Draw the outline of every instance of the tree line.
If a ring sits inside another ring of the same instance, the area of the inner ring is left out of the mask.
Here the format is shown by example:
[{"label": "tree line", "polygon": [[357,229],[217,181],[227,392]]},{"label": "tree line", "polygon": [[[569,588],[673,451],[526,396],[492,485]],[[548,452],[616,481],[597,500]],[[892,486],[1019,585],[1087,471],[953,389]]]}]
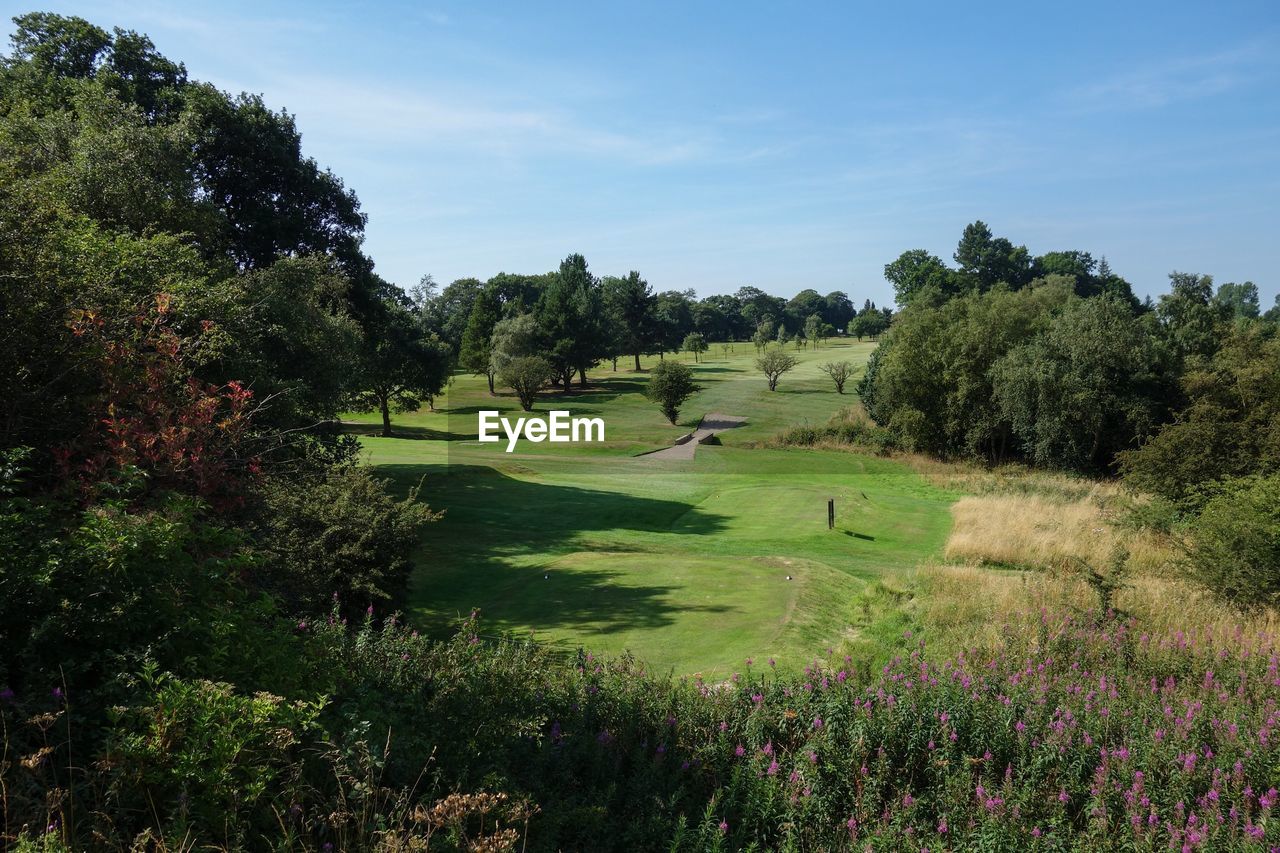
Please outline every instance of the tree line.
[{"label": "tree line", "polygon": [[950,267],[922,251],[908,251],[885,268],[904,306],[872,356],[858,391],[879,429],[874,441],[907,450],[997,464],[1010,461],[1095,475],[1116,476],[1156,499],[1143,518],[1188,539],[1193,570],[1219,593],[1248,605],[1280,601],[1280,503],[1274,499],[1280,486],[1280,300],[1264,314],[1253,282],[1214,284],[1211,275],[1171,272],[1168,290],[1156,299],[1136,300],[1128,283],[1085,251],[1054,252],[1035,258],[978,222],[966,227]]}]

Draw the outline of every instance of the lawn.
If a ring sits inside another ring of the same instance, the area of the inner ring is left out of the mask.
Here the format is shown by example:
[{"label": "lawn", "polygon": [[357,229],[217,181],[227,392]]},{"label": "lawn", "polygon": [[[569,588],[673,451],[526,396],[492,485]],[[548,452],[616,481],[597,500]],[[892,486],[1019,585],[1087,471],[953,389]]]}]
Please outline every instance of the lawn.
[{"label": "lawn", "polygon": [[[949,506],[955,499],[898,462],[848,453],[748,446],[794,423],[821,423],[857,397],[838,394],[817,368],[828,359],[864,363],[873,345],[854,343],[796,352],[802,363],[772,393],[752,367],[753,348],[740,342],[730,354],[717,345],[694,370],[704,389],[684,407],[679,426],[671,426],[642,395],[644,372],[596,370],[586,391],[546,393],[538,405],[606,419],[606,443],[570,445],[521,442],[514,453],[474,441],[479,408],[519,411],[511,396],[489,397],[482,378],[459,376],[436,409],[400,415],[394,421],[397,437],[362,436],[370,461],[404,488],[421,482],[423,498],[446,515],[426,531],[411,592],[411,621],[440,634],[473,608],[481,608],[485,632],[527,634],[570,651],[579,647],[611,655],[629,650],[658,669],[724,675],[752,656],[791,669],[825,648],[872,644],[899,623],[875,592],[885,578],[910,573],[919,562],[940,552],[950,527]],[[639,454],[665,446],[712,411],[748,417],[747,425],[722,434],[723,446],[702,446],[692,461],[656,461]],[[374,415],[350,417],[362,433],[373,431]],[[836,529],[827,530],[826,500],[836,500]]]}]

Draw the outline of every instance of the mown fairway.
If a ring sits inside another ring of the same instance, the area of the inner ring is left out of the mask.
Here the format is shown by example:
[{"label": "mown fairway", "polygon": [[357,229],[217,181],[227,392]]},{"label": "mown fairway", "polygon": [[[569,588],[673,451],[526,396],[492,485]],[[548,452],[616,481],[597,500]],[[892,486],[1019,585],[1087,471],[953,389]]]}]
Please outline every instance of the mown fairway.
[{"label": "mown fairway", "polygon": [[[748,447],[795,423],[822,423],[856,396],[839,396],[817,366],[832,359],[864,363],[874,344],[853,343],[795,352],[802,362],[772,394],[752,365],[754,349],[739,342],[729,354],[716,344],[694,371],[705,389],[686,404],[678,427],[670,426],[641,394],[646,374],[604,369],[593,372],[591,388],[570,395],[545,392],[537,410],[555,408],[606,419],[606,444],[565,445],[521,443],[510,455],[499,445],[475,442],[478,409],[498,409],[513,417],[519,407],[510,395],[489,396],[482,378],[459,376],[436,412],[422,411],[395,417],[396,438],[362,437],[372,463],[405,487],[422,482],[422,497],[447,515],[426,532],[412,595],[412,619],[431,631],[446,632],[459,616],[480,607],[486,633],[528,633],[563,647],[613,653],[629,650],[659,668],[723,674],[749,656],[791,667],[828,647],[849,646],[896,630],[894,613],[871,605],[873,582],[910,569],[941,548],[949,528],[951,495],[941,492],[899,463],[849,453]],[[693,461],[655,461],[638,454],[668,445],[712,411],[748,417],[748,425],[722,434],[723,447],[702,446]],[[826,499],[836,499],[836,530],[827,530]],[[361,432],[373,431],[375,416],[352,416]]]}]

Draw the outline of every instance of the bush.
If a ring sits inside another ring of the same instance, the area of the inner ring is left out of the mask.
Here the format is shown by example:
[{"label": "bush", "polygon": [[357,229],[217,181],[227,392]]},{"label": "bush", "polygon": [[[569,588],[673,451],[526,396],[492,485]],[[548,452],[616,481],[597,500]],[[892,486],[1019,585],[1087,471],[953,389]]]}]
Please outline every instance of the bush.
[{"label": "bush", "polygon": [[1190,549],[1191,569],[1197,578],[1222,597],[1247,606],[1280,605],[1280,474],[1266,477],[1256,476],[1227,482],[1208,500],[1189,527],[1193,542]]},{"label": "bush", "polygon": [[547,360],[539,356],[517,356],[504,361],[498,372],[499,379],[515,391],[524,411],[531,411],[537,394],[552,378],[553,368]]},{"label": "bush", "polygon": [[663,361],[653,368],[645,390],[645,396],[650,400],[659,404],[664,415],[674,425],[677,419],[680,408],[689,397],[701,390],[701,386],[694,384],[692,370],[684,363]]},{"label": "bush", "polygon": [[335,595],[352,611],[363,610],[366,605],[386,606],[402,599],[412,566],[410,556],[419,543],[420,526],[439,517],[418,500],[415,489],[403,500],[396,500],[386,492],[387,481],[375,479],[366,468],[352,467],[323,476],[268,480],[260,490],[261,506],[254,529],[256,550],[263,561],[259,571],[263,586],[274,592],[288,609],[302,614],[324,612]]}]

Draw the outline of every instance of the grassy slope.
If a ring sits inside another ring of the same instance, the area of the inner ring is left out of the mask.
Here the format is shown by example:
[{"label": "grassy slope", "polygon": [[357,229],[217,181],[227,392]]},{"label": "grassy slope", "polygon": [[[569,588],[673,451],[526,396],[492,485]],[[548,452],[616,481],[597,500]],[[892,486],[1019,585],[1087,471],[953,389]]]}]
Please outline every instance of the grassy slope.
[{"label": "grassy slope", "polygon": [[[541,640],[608,653],[630,650],[660,668],[723,674],[750,655],[792,666],[828,646],[872,645],[898,627],[893,610],[880,612],[882,579],[908,570],[940,550],[949,529],[951,495],[930,485],[901,463],[844,453],[742,447],[797,422],[821,423],[853,396],[839,396],[817,366],[831,359],[864,363],[872,344],[851,344],[797,352],[803,363],[772,394],[751,364],[755,352],[739,343],[729,355],[716,346],[695,370],[705,389],[685,406],[679,426],[670,426],[641,394],[644,373],[596,371],[592,389],[567,396],[550,393],[538,405],[605,417],[607,443],[600,445],[521,444],[513,454],[473,441],[479,408],[516,409],[512,397],[489,398],[481,380],[460,375],[437,413],[420,411],[396,418],[397,438],[364,437],[372,462],[404,485],[422,481],[424,499],[447,510],[445,519],[428,529],[412,594],[413,619],[430,630],[444,631],[459,614],[480,606],[488,631],[532,632]],[[710,411],[747,416],[749,425],[723,434],[724,447],[702,447],[692,462],[656,462],[635,455],[667,444]],[[826,498],[837,500],[836,531],[826,530]],[[352,417],[371,425],[373,416]]]}]

